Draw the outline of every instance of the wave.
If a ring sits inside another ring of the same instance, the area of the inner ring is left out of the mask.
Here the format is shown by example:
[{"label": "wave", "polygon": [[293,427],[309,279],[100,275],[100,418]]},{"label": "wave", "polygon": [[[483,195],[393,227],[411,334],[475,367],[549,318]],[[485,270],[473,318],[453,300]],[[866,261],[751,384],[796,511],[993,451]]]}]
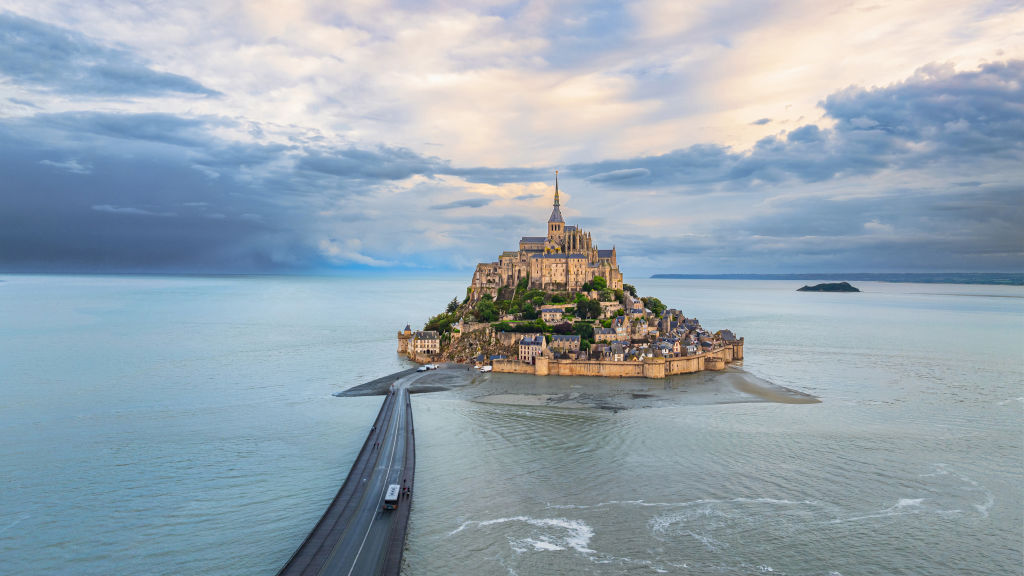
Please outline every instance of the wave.
[{"label": "wave", "polygon": [[682,507],[706,504],[735,503],[756,503],[782,505],[816,505],[820,502],[813,500],[803,500],[799,501],[783,499],[738,497],[731,499],[701,499],[689,501],[673,502],[647,502],[643,500],[626,500],[622,501],[616,500],[587,505],[573,504],[546,504],[548,509],[588,509],[617,506],[660,507],[664,508],[673,507]]},{"label": "wave", "polygon": [[456,535],[466,529],[474,526],[478,528],[507,523],[521,523],[538,528],[547,529],[555,528],[565,532],[559,533],[542,532],[511,541],[513,549],[518,552],[523,552],[531,548],[538,551],[554,551],[572,549],[584,554],[595,553],[588,546],[590,541],[594,534],[593,529],[582,521],[563,518],[544,518],[538,519],[525,516],[514,516],[481,521],[465,521],[457,528],[449,533],[448,536]]}]

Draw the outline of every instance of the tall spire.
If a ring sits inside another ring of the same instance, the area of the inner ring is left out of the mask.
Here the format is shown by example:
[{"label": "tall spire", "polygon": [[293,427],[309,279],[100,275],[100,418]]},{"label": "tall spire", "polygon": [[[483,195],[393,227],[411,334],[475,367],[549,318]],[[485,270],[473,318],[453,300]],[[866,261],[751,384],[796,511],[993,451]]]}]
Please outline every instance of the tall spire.
[{"label": "tall spire", "polygon": [[551,223],[556,222],[560,223],[564,223],[564,221],[560,211],[559,192],[558,183],[558,172],[557,169],[555,174],[556,178],[556,188],[555,192],[553,210],[549,218],[548,222]]}]

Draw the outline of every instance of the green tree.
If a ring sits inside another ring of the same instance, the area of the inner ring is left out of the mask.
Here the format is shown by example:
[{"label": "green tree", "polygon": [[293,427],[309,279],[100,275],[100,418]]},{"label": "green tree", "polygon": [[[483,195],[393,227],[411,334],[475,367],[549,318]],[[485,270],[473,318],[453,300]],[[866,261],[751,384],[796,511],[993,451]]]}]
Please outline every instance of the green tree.
[{"label": "green tree", "polygon": [[551,297],[551,302],[557,304],[565,303],[566,301],[565,297],[561,294],[553,294]]},{"label": "green tree", "polygon": [[457,298],[453,298],[447,305],[446,312],[450,314],[455,312],[459,306],[459,302]]},{"label": "green tree", "polygon": [[557,334],[561,334],[565,335],[574,333],[573,325],[567,322],[563,322],[561,323],[555,324],[552,328],[553,333]]},{"label": "green tree", "polygon": [[538,298],[543,302],[546,294],[544,291],[537,289],[533,289],[526,291],[523,295],[523,300],[534,300]]},{"label": "green tree", "polygon": [[594,325],[588,322],[576,322],[573,326],[574,333],[580,335],[582,340],[594,340]]},{"label": "green tree", "polygon": [[652,311],[656,316],[660,317],[667,306],[662,303],[658,298],[654,297],[644,297],[641,299],[643,302],[645,307]]},{"label": "green tree", "polygon": [[600,290],[599,295],[599,301],[604,302],[611,302],[615,300],[615,295],[613,291],[606,288],[607,289]]},{"label": "green tree", "polygon": [[529,303],[524,303],[520,309],[520,315],[523,320],[534,320],[538,318],[539,314],[537,310],[533,305]]},{"label": "green tree", "polygon": [[576,305],[576,313],[578,317],[586,319],[588,318],[595,319],[601,315],[602,309],[600,302],[595,300],[584,299]]},{"label": "green tree", "polygon": [[430,318],[424,327],[424,330],[431,331],[436,331],[442,334],[452,331],[452,325],[456,320],[456,316],[453,314],[442,313]]},{"label": "green tree", "polygon": [[635,299],[637,296],[637,292],[636,288],[632,285],[628,284],[623,284],[623,289],[627,292],[629,292]]},{"label": "green tree", "polygon": [[502,332],[529,333],[550,332],[551,328],[541,320],[533,320],[535,321],[514,322],[516,323],[504,322],[505,321],[492,324],[493,329]]},{"label": "green tree", "polygon": [[477,304],[474,311],[477,319],[482,322],[493,322],[499,319],[499,311],[493,300],[489,295],[485,295]]},{"label": "green tree", "polygon": [[607,282],[605,278],[601,276],[595,276],[593,280],[591,281],[592,289],[599,291],[607,289]]}]

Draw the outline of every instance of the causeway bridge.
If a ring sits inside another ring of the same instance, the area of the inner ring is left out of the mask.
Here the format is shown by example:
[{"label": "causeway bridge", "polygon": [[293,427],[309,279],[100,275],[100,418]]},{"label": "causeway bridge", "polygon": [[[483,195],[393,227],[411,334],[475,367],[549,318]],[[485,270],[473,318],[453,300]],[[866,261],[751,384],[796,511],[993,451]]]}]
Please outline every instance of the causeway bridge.
[{"label": "causeway bridge", "polygon": [[[398,576],[399,572],[410,510],[415,464],[414,430],[408,388],[421,374],[410,374],[396,380],[385,398],[373,426],[344,483],[316,525],[278,574],[284,576],[339,575],[343,576],[364,575]],[[383,511],[383,501],[389,484],[404,486],[396,509]]]}]

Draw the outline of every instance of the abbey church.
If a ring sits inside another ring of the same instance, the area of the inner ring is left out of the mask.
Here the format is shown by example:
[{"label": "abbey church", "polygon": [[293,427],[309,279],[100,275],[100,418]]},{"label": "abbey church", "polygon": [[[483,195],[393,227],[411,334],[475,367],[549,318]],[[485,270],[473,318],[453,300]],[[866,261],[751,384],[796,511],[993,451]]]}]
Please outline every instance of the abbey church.
[{"label": "abbey church", "polygon": [[529,278],[529,288],[552,292],[576,292],[597,276],[604,277],[610,289],[622,289],[622,275],[617,266],[615,247],[610,250],[599,250],[589,234],[576,226],[566,226],[560,210],[557,171],[553,210],[548,220],[546,236],[525,236],[520,239],[518,251],[506,251],[501,254],[498,262],[482,263],[477,265],[472,281],[471,300],[478,301],[485,293],[497,298],[501,288],[514,288],[522,278]]}]

